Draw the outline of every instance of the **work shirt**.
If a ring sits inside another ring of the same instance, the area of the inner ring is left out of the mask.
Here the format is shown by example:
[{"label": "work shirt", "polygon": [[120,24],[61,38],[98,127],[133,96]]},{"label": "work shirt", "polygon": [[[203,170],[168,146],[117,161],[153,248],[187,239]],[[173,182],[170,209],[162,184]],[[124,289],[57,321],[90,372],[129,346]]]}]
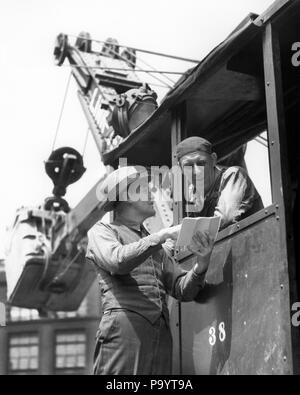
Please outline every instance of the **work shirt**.
[{"label": "work shirt", "polygon": [[169,317],[167,303],[167,293],[180,301],[192,301],[204,286],[204,276],[199,275],[192,270],[188,272],[181,269],[160,243],[159,236],[148,234],[145,229],[138,231],[117,222],[106,224],[99,222],[90,230],[88,237],[87,258],[91,260],[95,265],[99,274],[103,310],[124,309],[140,314],[153,324],[162,314],[168,323]]},{"label": "work shirt", "polygon": [[222,216],[221,228],[223,228],[239,221],[264,208],[262,200],[255,187],[246,170],[240,167],[234,166],[229,168],[221,167],[217,167],[219,173],[212,187],[205,197],[204,206],[200,213],[194,213],[194,216],[210,217],[215,216]]}]

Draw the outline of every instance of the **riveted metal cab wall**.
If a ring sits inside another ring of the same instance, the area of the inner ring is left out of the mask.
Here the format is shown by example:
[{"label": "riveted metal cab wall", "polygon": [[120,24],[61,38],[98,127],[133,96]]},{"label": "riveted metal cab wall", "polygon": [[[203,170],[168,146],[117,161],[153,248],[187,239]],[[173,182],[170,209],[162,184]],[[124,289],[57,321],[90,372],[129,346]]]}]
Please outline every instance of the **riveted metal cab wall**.
[{"label": "riveted metal cab wall", "polygon": [[[187,374],[292,374],[298,372],[299,331],[291,325],[291,305],[297,301],[297,286],[295,250],[299,249],[299,232],[293,228],[293,217],[299,201],[299,162],[293,138],[295,134],[299,110],[299,71],[292,64],[292,44],[300,39],[299,23],[300,1],[277,1],[265,14],[257,18],[251,17],[254,25],[259,27],[259,31],[245,31],[244,37],[240,32],[240,46],[229,53],[230,43],[226,46],[218,67],[255,77],[259,95],[252,98],[245,108],[237,108],[236,112],[225,112],[229,122],[216,122],[201,129],[202,121],[193,126],[190,120],[200,104],[194,101],[192,111],[190,107],[190,97],[186,96],[187,112],[186,124],[182,127],[173,114],[173,138],[186,128],[189,135],[202,133],[218,147],[220,152],[230,147],[235,148],[255,137],[264,130],[268,131],[270,167],[273,205],[222,232],[216,244],[207,278],[208,286],[195,302],[180,305],[178,309],[179,328],[172,328],[179,338],[180,373]],[[208,73],[213,72],[210,67],[208,72],[200,76],[196,87],[200,93],[202,84],[210,83]],[[194,259],[182,256],[182,266],[190,270]],[[182,209],[174,207],[175,217],[181,220]],[[238,31],[231,36],[231,40],[237,40]],[[207,112],[202,111],[203,119],[207,119]],[[296,186],[296,192],[292,192],[292,186]],[[229,78],[235,78],[233,73]]]},{"label": "riveted metal cab wall", "polygon": [[[290,310],[287,279],[284,266],[281,259],[280,234],[277,217],[277,209],[273,206],[249,219],[242,221],[238,228],[234,225],[221,233],[214,250],[207,278],[208,283],[204,292],[199,295],[197,301],[181,304],[182,342],[182,374],[188,374],[287,374],[292,373],[292,356],[288,334],[290,325],[283,313]],[[191,258],[182,265],[188,270],[192,267],[195,258]]]}]

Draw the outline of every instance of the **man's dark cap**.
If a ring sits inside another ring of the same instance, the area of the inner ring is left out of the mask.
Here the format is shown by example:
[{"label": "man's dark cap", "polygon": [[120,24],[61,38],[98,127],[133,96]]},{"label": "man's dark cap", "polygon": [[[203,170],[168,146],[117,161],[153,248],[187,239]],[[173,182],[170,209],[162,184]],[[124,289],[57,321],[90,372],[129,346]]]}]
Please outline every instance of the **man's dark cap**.
[{"label": "man's dark cap", "polygon": [[203,138],[199,137],[191,137],[184,140],[180,143],[178,144],[177,149],[177,159],[179,160],[184,156],[191,153],[198,152],[205,152],[209,154],[212,154],[212,144],[207,140]]}]

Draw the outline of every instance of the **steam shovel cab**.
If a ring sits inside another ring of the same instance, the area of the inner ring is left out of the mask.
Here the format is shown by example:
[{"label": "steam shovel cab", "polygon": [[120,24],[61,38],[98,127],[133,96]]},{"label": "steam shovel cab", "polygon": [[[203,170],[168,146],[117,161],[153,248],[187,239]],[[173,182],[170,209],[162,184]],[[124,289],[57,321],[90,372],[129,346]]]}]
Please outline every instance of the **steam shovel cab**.
[{"label": "steam shovel cab", "polygon": [[[252,14],[242,22],[232,34],[203,60],[195,69],[189,71],[166,97],[159,108],[146,122],[115,149],[104,155],[104,162],[115,166],[119,157],[127,157],[130,163],[148,166],[176,166],[175,146],[184,138],[199,134],[213,143],[220,160],[224,160],[239,147],[266,132],[269,155],[272,203],[263,210],[220,232],[207,278],[209,285],[196,302],[185,304],[170,301],[171,318],[174,341],[174,359],[175,373],[192,374],[288,374],[299,373],[299,329],[291,323],[292,307],[299,301],[300,269],[296,262],[296,256],[299,262],[299,232],[294,221],[299,210],[299,149],[295,142],[299,127],[300,92],[300,1],[278,1],[261,16]],[[185,215],[185,205],[173,204],[175,223],[179,223]],[[192,257],[179,253],[178,257],[183,267],[192,268]]]},{"label": "steam shovel cab", "polygon": [[[208,274],[206,290],[193,303],[181,304],[170,298],[169,303],[174,344],[174,373],[183,374],[287,374],[300,373],[300,353],[299,328],[291,318],[293,307],[299,300],[300,279],[299,256],[300,238],[295,219],[299,209],[299,148],[295,142],[298,130],[298,115],[300,107],[300,4],[299,0],[278,0],[261,16],[251,14],[236,28],[232,34],[193,69],[189,70],[166,96],[160,106],[141,124],[119,136],[107,125],[102,129],[99,108],[107,113],[112,110],[111,95],[124,93],[129,89],[138,89],[143,84],[135,77],[133,69],[127,76],[98,71],[94,76],[85,65],[77,68],[77,62],[99,56],[90,49],[90,38],[86,37],[77,43],[77,49],[69,47],[66,36],[61,35],[55,51],[58,66],[68,57],[79,89],[78,96],[92,133],[105,165],[117,168],[120,158],[126,158],[128,164],[149,166],[177,166],[175,146],[186,137],[200,135],[213,143],[220,163],[231,165],[243,165],[244,145],[255,139],[263,140],[268,150],[270,180],[272,193],[271,202],[261,211],[219,233]],[[71,250],[71,267],[67,259],[66,266],[69,271],[67,288],[69,299],[57,290],[46,295],[38,284],[45,270],[46,256],[26,258],[27,265],[11,275],[12,281],[10,300],[21,306],[25,301],[20,295],[26,295],[26,307],[46,306],[58,310],[74,309],[82,299],[94,276],[88,266],[82,264],[82,256]],[[81,204],[61,219],[38,212],[26,213],[24,219],[18,218],[15,225],[20,231],[20,237],[31,235],[32,229],[36,232],[41,222],[53,230],[53,234],[44,240],[45,246],[50,240],[53,273],[48,272],[50,286],[58,269],[64,273],[64,267],[54,265],[65,254],[67,241],[71,240],[75,247],[83,239],[92,225],[104,215],[104,203],[96,200],[96,185]],[[159,220],[152,224],[153,228],[180,223],[185,214],[185,204],[174,202],[172,210],[156,205]],[[177,251],[177,257],[183,268],[191,269],[194,258],[182,251]],[[116,54],[116,45],[111,42],[107,47],[106,56],[112,51]],[[39,298],[29,299],[29,290],[34,290]],[[117,55],[113,60],[105,59],[117,69]],[[100,98],[99,87],[101,83],[104,88],[104,99]],[[74,275],[76,287],[70,282]],[[85,270],[85,278],[79,270]],[[132,53],[129,58],[135,59]]]}]

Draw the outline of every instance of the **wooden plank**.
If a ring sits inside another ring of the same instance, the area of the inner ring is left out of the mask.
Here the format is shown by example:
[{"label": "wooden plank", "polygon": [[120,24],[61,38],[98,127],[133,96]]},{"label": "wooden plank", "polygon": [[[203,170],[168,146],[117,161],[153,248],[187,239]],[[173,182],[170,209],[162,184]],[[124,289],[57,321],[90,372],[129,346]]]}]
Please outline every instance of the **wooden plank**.
[{"label": "wooden plank", "polygon": [[[182,374],[182,333],[181,310],[181,303],[172,298],[172,301],[169,307],[170,311],[170,322],[173,339],[174,348],[173,349],[173,374]],[[172,153],[172,166],[178,166],[176,151],[177,145],[181,142],[183,133],[184,134],[182,126],[182,119],[181,117],[185,118],[185,106],[183,115],[183,108],[177,107],[172,113],[171,137]],[[180,224],[182,220],[183,216],[183,205],[179,202],[174,201],[173,206],[174,221],[174,225]],[[181,185],[182,181],[178,176],[176,180],[173,181],[175,185]]]},{"label": "wooden plank", "polygon": [[[178,164],[176,152],[176,148],[178,144],[182,141],[182,133],[180,113],[178,107],[172,114],[171,138],[172,150],[172,167],[178,166]],[[174,201],[173,207],[174,219],[174,225],[180,224],[183,218],[183,206],[180,202]],[[182,184],[182,180],[178,176],[174,181],[174,185],[178,186]]]},{"label": "wooden plank", "polygon": [[285,355],[283,357],[286,364],[286,370],[292,373],[292,368],[293,364],[292,357],[291,332],[290,321],[290,293],[289,274],[295,276],[288,270],[293,268],[293,262],[288,262],[289,254],[287,244],[287,230],[290,226],[287,222],[289,219],[289,180],[287,156],[286,143],[286,136],[285,115],[283,97],[281,69],[280,48],[279,39],[276,31],[270,22],[265,29],[263,37],[263,44],[265,84],[268,126],[269,143],[269,152],[271,172],[271,181],[273,202],[277,205],[278,212],[277,215],[278,225],[280,228],[280,245],[281,283],[281,324],[284,329],[286,349]]}]

